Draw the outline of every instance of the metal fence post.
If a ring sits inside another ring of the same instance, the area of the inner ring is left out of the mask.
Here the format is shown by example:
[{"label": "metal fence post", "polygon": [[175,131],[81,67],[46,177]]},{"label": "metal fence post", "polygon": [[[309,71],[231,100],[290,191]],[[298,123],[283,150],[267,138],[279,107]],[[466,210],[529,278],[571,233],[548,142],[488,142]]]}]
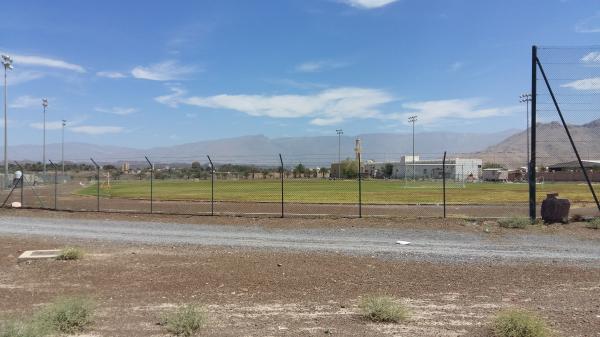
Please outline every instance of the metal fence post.
[{"label": "metal fence post", "polygon": [[445,150],[443,157],[442,173],[443,175],[443,217],[446,218],[446,152]]},{"label": "metal fence post", "polygon": [[362,188],[361,159],[361,153],[357,151],[358,167],[358,204],[359,218],[362,218]]},{"label": "metal fence post", "polygon": [[280,170],[281,190],[281,218],[284,218],[284,167],[283,163],[282,156],[280,153],[279,156],[281,165]]},{"label": "metal fence post", "polygon": [[19,164],[19,166],[21,169],[22,174],[20,180],[20,185],[21,183],[20,190],[20,197],[21,207],[24,207],[24,183],[25,171]]},{"label": "metal fence post", "polygon": [[49,161],[52,166],[54,170],[54,210],[57,210],[57,167],[50,159]]},{"label": "metal fence post", "polygon": [[97,172],[96,179],[97,177],[97,210],[99,213],[100,209],[100,166],[95,162],[93,158],[90,158],[91,162],[92,161],[96,168]]},{"label": "metal fence post", "polygon": [[145,158],[146,160],[150,166],[150,208],[150,212],[152,215],[153,211],[153,179],[154,167],[153,162],[152,164],[146,155]]},{"label": "metal fence post", "polygon": [[536,134],[537,128],[536,124],[537,108],[537,103],[536,105],[537,97],[537,46],[532,46],[531,83],[531,140],[530,159],[528,171],[529,187],[529,217],[533,223],[536,219]]},{"label": "metal fence post", "polygon": [[214,214],[214,175],[215,169],[212,161],[209,155],[207,155],[211,168],[211,216],[215,215]]}]

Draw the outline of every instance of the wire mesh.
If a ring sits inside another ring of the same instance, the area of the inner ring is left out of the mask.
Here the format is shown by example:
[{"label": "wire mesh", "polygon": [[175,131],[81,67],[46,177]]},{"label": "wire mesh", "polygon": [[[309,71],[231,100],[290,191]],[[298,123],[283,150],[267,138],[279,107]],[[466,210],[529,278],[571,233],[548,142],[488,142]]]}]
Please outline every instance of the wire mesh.
[{"label": "wire mesh", "polygon": [[[538,48],[539,65],[537,71],[537,134],[536,147],[537,175],[536,188],[538,201],[542,200],[549,193],[559,193],[559,196],[571,200],[573,212],[586,215],[596,213],[597,209],[576,155],[573,143],[596,190],[600,179],[600,106],[600,47],[544,47]],[[564,119],[564,124],[560,117],[558,108]],[[567,129],[571,135],[572,143],[568,136]]]}]

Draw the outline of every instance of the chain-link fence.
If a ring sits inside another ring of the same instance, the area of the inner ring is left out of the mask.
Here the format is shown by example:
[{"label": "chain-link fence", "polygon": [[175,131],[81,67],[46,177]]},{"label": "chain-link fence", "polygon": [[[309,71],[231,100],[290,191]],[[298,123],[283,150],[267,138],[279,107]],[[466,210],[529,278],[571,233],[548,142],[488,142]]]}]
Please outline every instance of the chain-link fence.
[{"label": "chain-link fence", "polygon": [[535,161],[535,183],[536,199],[539,203],[548,193],[557,193],[562,197],[571,200],[572,213],[584,215],[597,215],[598,209],[594,196],[600,177],[600,47],[534,47],[534,62],[535,71],[533,80],[536,125],[533,136],[535,140],[532,149]]},{"label": "chain-link fence", "polygon": [[88,162],[68,165],[64,176],[57,165],[49,165],[49,171],[45,175],[36,167],[12,167],[14,171],[20,170],[26,178],[25,184],[3,190],[2,198],[8,205],[24,196],[23,207],[79,211],[125,212],[206,215],[236,215],[281,217],[295,216],[380,217],[498,217],[525,216],[527,212],[527,184],[508,175],[506,170],[487,170],[482,159],[440,152],[435,154],[420,154],[419,158],[400,154],[364,153],[339,161],[336,154],[318,154],[289,156],[277,154],[253,157],[212,155],[195,159],[185,158],[139,158],[131,160],[120,158],[108,161],[97,161],[92,158]]}]

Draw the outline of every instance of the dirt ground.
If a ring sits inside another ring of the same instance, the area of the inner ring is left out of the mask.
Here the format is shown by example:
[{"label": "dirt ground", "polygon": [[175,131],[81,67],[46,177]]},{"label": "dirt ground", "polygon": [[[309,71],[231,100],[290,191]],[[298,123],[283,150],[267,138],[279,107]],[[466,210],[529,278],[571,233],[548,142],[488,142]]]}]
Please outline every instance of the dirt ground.
[{"label": "dirt ground", "polygon": [[[202,335],[211,336],[316,336],[330,334],[343,336],[488,336],[487,324],[493,314],[502,308],[521,307],[537,312],[548,321],[558,336],[600,336],[600,267],[553,264],[528,264],[436,263],[319,253],[289,252],[273,250],[107,243],[103,242],[34,237],[1,236],[0,244],[0,317],[22,317],[58,296],[85,295],[94,298],[98,306],[94,324],[88,336],[167,336],[166,330],[158,324],[162,315],[182,303],[201,303],[208,310],[209,322]],[[357,305],[361,297],[370,294],[384,294],[396,297],[410,308],[412,315],[408,322],[397,324],[374,324],[360,317]],[[53,261],[17,262],[17,256],[25,249],[55,249],[66,245],[82,246],[88,253],[82,261]]]}]

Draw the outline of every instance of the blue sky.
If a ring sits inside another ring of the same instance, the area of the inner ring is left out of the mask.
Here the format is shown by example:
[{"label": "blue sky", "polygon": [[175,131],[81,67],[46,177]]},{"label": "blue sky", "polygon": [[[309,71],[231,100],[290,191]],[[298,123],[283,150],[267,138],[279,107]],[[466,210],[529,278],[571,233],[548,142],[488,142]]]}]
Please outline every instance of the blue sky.
[{"label": "blue sky", "polygon": [[335,135],[335,129],[343,128],[346,134],[410,131],[406,116],[419,114],[418,131],[452,130],[489,132],[522,127],[523,106],[518,104],[518,96],[529,89],[530,45],[596,45],[600,36],[600,3],[591,0],[483,1],[362,0],[158,1],[104,1],[13,1],[2,5],[0,51],[13,56],[15,69],[9,73],[9,144],[41,144],[42,97],[48,97],[48,142],[60,141],[60,119],[68,119],[67,140],[141,148],[261,133],[269,137]]}]

